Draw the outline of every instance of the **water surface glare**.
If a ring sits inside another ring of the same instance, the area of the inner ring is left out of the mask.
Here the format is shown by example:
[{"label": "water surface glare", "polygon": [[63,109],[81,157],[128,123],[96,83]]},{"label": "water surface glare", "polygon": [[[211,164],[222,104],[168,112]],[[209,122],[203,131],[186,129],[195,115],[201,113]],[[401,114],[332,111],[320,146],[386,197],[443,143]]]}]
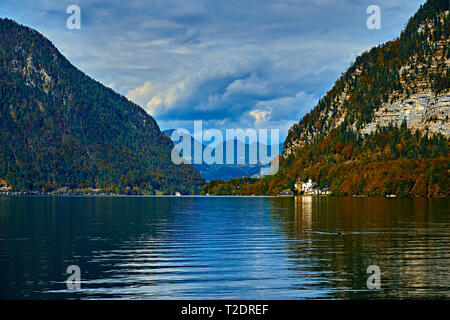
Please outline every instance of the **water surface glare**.
[{"label": "water surface glare", "polygon": [[[447,199],[334,198],[330,197],[81,197],[0,197],[0,299],[65,299],[70,298],[99,299],[305,299],[450,298],[450,218]],[[78,265],[81,270],[81,289],[68,291],[66,281],[69,275],[65,271],[69,265]],[[381,270],[381,290],[369,290],[366,284],[369,265],[378,265]]]}]

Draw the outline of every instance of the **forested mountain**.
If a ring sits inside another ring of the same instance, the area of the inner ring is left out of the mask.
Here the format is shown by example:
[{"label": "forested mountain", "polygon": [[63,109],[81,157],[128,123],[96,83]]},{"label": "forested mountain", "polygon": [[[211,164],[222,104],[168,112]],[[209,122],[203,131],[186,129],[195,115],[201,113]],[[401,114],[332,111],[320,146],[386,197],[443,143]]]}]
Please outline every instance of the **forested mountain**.
[{"label": "forested mountain", "polygon": [[4,179],[16,190],[40,192],[66,186],[70,188],[94,188],[123,193],[125,189],[152,192],[157,189],[169,194],[177,191],[188,193],[195,192],[204,181],[192,165],[174,165],[171,160],[172,141],[160,131],[156,121],[140,107],[89,77],[75,67],[54,47],[50,41],[36,31],[18,24],[8,19],[0,19],[0,179]]},{"label": "forested mountain", "polygon": [[374,132],[377,126],[387,126],[390,122],[398,126],[406,119],[409,128],[432,133],[440,133],[446,136],[450,135],[450,127],[447,116],[449,109],[449,73],[450,63],[449,34],[450,30],[449,19],[449,0],[430,0],[424,4],[410,20],[399,38],[374,48],[358,57],[351,67],[345,72],[330,91],[319,101],[318,105],[299,122],[291,128],[285,143],[285,155],[289,154],[305,142],[312,142],[330,134],[333,129],[341,128],[364,134]]},{"label": "forested mountain", "polygon": [[[449,74],[450,62],[449,35],[450,29],[448,0],[428,0],[409,21],[405,29],[397,39],[371,49],[358,57],[352,65],[336,82],[334,86],[303,119],[291,128],[285,141],[279,173],[275,176],[262,179],[248,179],[237,189],[232,189],[231,193],[246,194],[277,194],[282,190],[293,189],[296,181],[312,178],[321,187],[329,187],[335,195],[383,195],[394,194],[402,196],[446,196],[450,193],[448,181],[449,171],[449,160],[448,155],[450,131],[450,123],[448,117],[450,110],[450,83]],[[215,193],[218,183],[206,185],[203,189],[204,193]]]}]

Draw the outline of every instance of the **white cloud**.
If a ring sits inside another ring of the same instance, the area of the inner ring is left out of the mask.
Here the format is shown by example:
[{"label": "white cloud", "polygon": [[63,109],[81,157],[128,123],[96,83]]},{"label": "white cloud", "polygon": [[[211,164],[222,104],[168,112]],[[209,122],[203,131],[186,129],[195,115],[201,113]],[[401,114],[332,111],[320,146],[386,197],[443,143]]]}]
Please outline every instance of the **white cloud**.
[{"label": "white cloud", "polygon": [[155,93],[155,89],[151,82],[150,81],[146,81],[143,85],[127,92],[126,95],[127,98],[139,104],[141,104],[151,98],[154,93]]}]

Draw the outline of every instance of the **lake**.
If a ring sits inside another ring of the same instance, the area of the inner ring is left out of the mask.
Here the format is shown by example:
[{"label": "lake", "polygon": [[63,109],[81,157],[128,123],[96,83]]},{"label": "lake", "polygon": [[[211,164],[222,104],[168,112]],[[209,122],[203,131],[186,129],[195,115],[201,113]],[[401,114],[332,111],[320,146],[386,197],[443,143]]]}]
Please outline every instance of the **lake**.
[{"label": "lake", "polygon": [[[447,199],[392,198],[278,197],[31,197],[0,197],[0,299],[280,299],[311,299],[450,298],[450,218]],[[81,278],[80,289],[67,289],[67,268],[71,265],[79,266]],[[367,268],[372,265],[379,266],[381,289],[367,289]]]}]

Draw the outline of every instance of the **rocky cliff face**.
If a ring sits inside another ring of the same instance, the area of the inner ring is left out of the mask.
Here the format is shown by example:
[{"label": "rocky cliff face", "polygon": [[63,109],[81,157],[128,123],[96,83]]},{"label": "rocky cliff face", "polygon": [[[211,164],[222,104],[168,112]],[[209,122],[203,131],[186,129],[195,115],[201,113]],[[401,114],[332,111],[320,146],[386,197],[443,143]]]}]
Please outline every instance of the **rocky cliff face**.
[{"label": "rocky cliff face", "polygon": [[373,133],[377,127],[384,127],[390,124],[399,126],[406,120],[407,127],[413,131],[417,130],[431,134],[435,134],[440,133],[446,137],[450,137],[450,123],[449,119],[450,109],[450,93],[446,92],[441,94],[428,93],[414,94],[407,99],[396,101],[393,103],[384,104],[378,108],[374,115],[374,119],[359,131],[364,134]]},{"label": "rocky cliff face", "polygon": [[312,111],[290,129],[284,146],[283,157],[287,157],[306,144],[310,144],[323,138],[332,130],[342,128],[362,135],[374,133],[377,127],[385,127],[390,125],[399,126],[406,121],[407,127],[413,131],[417,130],[426,135],[441,134],[448,138],[450,134],[449,114],[450,102],[450,73],[449,4],[447,0],[428,0],[411,19],[399,38],[374,48],[358,57],[354,63]]}]

